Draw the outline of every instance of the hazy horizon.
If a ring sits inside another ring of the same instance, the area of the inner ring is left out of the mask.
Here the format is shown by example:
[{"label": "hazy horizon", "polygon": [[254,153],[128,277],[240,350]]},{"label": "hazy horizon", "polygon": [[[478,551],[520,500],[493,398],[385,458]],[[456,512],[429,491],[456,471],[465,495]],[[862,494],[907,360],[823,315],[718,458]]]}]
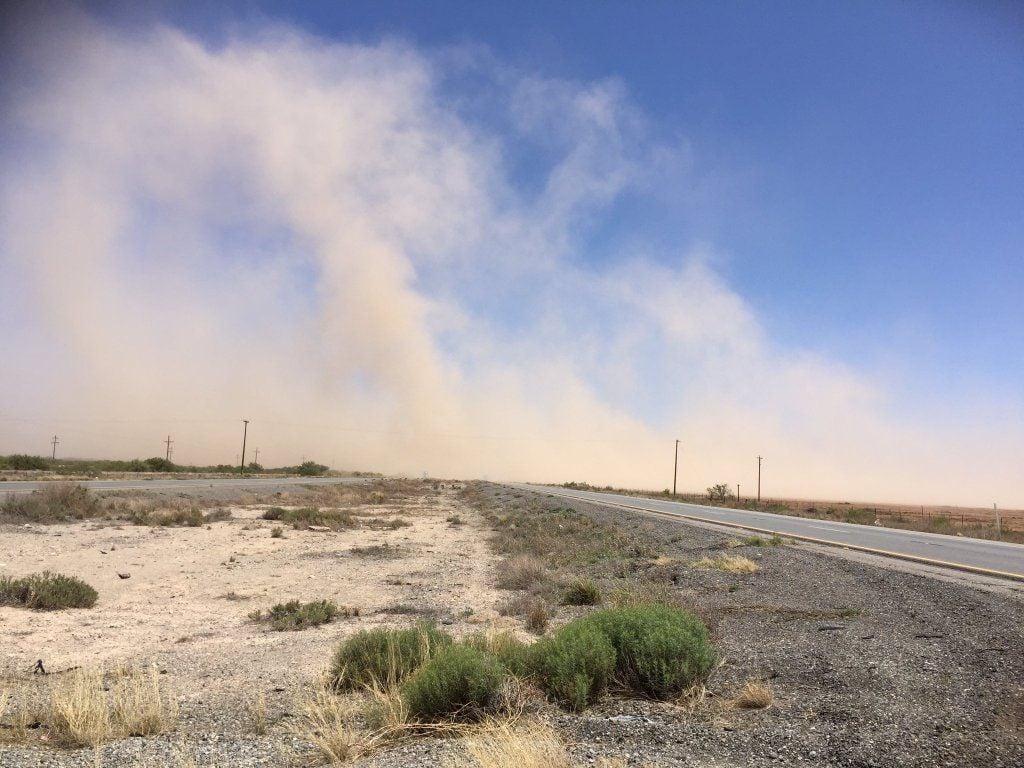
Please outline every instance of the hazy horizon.
[{"label": "hazy horizon", "polygon": [[[247,461],[258,446],[262,465],[295,465],[303,456],[337,468],[448,477],[565,482],[657,489],[671,487],[674,440],[680,439],[679,489],[696,492],[719,482],[752,490],[763,455],[763,496],[1024,508],[1024,254],[1020,213],[1020,88],[1024,48],[958,3],[907,50],[892,36],[873,55],[855,53],[880,35],[883,5],[863,7],[864,26],[831,61],[824,41],[836,31],[810,10],[801,18],[834,77],[890,54],[907,112],[874,113],[833,80],[787,73],[760,102],[732,88],[755,71],[717,74],[664,59],[660,92],[641,74],[556,36],[520,57],[483,22],[445,40],[418,16],[392,28],[362,5],[349,29],[266,4],[255,14],[229,3],[221,16],[169,16],[158,3],[145,13],[45,3],[6,14],[0,117],[0,348],[0,453],[50,454],[49,438],[59,435],[58,455],[132,459],[163,455],[168,433],[179,464],[229,464],[241,448],[242,418],[249,418]],[[976,95],[976,121],[942,122],[983,77],[1010,85]],[[730,19],[704,7],[698,21],[726,33]],[[694,103],[668,108],[669,90],[673,81]],[[913,30],[927,12],[916,6],[897,19]],[[654,33],[659,18],[637,12],[638,33]],[[509,10],[508,28],[526,30],[530,21]],[[754,49],[776,54],[766,32]],[[875,82],[880,105],[897,98]],[[959,40],[956,56],[938,43]],[[779,145],[790,123],[794,144]]]}]

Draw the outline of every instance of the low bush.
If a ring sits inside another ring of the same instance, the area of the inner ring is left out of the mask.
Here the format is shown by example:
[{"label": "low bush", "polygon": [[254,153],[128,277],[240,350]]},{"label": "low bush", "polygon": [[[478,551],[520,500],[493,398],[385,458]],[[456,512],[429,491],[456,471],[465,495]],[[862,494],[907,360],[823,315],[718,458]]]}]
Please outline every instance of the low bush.
[{"label": "low bush", "polygon": [[460,644],[443,648],[428,660],[402,685],[402,695],[410,714],[420,720],[429,722],[449,719],[468,720],[477,719],[485,712],[497,693],[504,677],[504,668],[497,659],[472,646]]},{"label": "low bush", "polygon": [[410,675],[438,651],[451,645],[452,637],[430,624],[421,624],[415,627],[400,630],[392,629],[363,630],[345,640],[335,653],[330,670],[330,679],[334,688],[340,690],[355,690],[375,686],[385,689],[401,684]]},{"label": "low bush", "polygon": [[611,640],[596,626],[578,620],[564,626],[553,637],[540,639],[532,648],[530,655],[530,665],[543,689],[549,697],[570,709],[578,711],[583,709],[605,690],[616,665],[616,652]]},{"label": "low bush", "polygon": [[97,602],[98,594],[94,588],[77,578],[45,571],[40,574],[33,574],[20,579],[8,577],[0,577],[0,604],[19,605],[38,610],[56,610],[66,608],[90,608]]},{"label": "low bush", "polygon": [[562,605],[592,606],[601,603],[601,594],[599,589],[595,583],[588,579],[576,579],[567,586],[562,596]]},{"label": "low bush", "polygon": [[695,616],[686,611],[662,605],[639,605],[625,608],[615,608],[598,611],[578,621],[597,630],[609,639],[615,650],[615,683],[626,690],[656,698],[665,698],[679,692],[706,674],[714,663],[714,654],[705,625]]},{"label": "low bush", "polygon": [[706,627],[698,618],[683,610],[663,605],[637,605],[628,607],[604,609],[567,624],[550,638],[543,639],[533,646],[530,656],[531,667],[548,696],[571,709],[581,710],[612,683],[621,690],[656,698],[666,698],[683,690],[708,672],[715,658]]},{"label": "low bush", "polygon": [[492,631],[473,634],[462,639],[461,644],[474,648],[496,658],[510,675],[520,678],[528,676],[530,672],[530,664],[529,660],[530,646],[522,642],[513,633],[506,631]]},{"label": "low bush", "polygon": [[352,615],[348,608],[340,612],[338,606],[331,600],[321,600],[304,603],[297,600],[292,600],[288,602],[276,604],[265,613],[257,609],[249,614],[250,619],[259,622],[267,622],[275,631],[297,631],[331,622],[340,613]]}]

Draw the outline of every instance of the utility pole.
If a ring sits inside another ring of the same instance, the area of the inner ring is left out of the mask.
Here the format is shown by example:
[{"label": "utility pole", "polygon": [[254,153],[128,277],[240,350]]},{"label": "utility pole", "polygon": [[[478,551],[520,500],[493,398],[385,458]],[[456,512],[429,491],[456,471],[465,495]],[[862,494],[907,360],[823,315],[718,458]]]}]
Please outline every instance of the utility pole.
[{"label": "utility pole", "polygon": [[240,474],[244,475],[245,455],[245,451],[247,432],[247,426],[250,420],[243,419],[244,426],[243,437],[243,442],[240,465]]},{"label": "utility pole", "polygon": [[168,434],[168,438],[164,441],[167,447],[166,450],[166,454],[165,458],[169,463],[171,456],[171,446],[173,442]]},{"label": "utility pole", "polygon": [[258,446],[255,450],[254,463],[258,464],[259,449]]},{"label": "utility pole", "polygon": [[736,496],[737,502],[738,504],[740,500],[740,485],[741,484],[737,483],[737,492]]},{"label": "utility pole", "polygon": [[677,438],[675,441],[675,455],[674,466],[673,485],[673,489],[672,494],[674,498],[676,495],[677,474],[678,466],[678,447],[680,442]]},{"label": "utility pole", "polygon": [[55,460],[55,456],[56,448],[59,443],[58,435],[54,435],[51,441],[53,448],[51,458],[53,460]]},{"label": "utility pole", "polygon": [[995,515],[995,519],[996,533],[997,539],[1001,540],[1001,527],[1000,514],[997,505],[993,502],[993,507]]},{"label": "utility pole", "polygon": [[759,505],[761,498],[761,466],[762,458],[759,454],[758,459],[758,474],[757,497],[757,501]]}]

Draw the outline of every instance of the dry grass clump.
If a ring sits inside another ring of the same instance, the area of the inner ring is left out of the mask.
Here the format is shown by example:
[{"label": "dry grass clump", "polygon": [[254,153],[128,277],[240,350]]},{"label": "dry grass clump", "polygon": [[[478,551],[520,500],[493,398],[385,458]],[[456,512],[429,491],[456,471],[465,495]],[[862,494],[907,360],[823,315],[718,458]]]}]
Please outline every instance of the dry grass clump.
[{"label": "dry grass clump", "polygon": [[550,618],[546,604],[542,600],[537,600],[532,605],[525,617],[525,625],[527,630],[536,634],[543,634],[546,630],[548,626]]},{"label": "dry grass clump", "polygon": [[287,509],[279,507],[271,507],[263,513],[262,518],[266,520],[279,521],[290,525],[297,530],[304,530],[314,526],[327,528],[331,530],[341,530],[355,527],[359,524],[357,519],[347,510],[337,509],[323,509],[314,506],[291,509]]},{"label": "dry grass clump", "polygon": [[54,483],[32,493],[18,496],[10,495],[0,506],[0,523],[14,523],[18,524],[31,523],[55,523],[87,519],[101,515],[102,511],[98,497],[86,488],[73,483]]},{"label": "dry grass clump", "polygon": [[350,699],[338,696],[322,685],[301,695],[296,702],[297,718],[289,721],[288,729],[297,737],[312,744],[326,759],[335,764],[348,762],[371,750],[380,740],[352,725],[358,713],[358,709]]},{"label": "dry grass clump", "polygon": [[674,607],[684,607],[679,594],[671,583],[644,579],[628,581],[612,590],[607,597],[608,604],[615,607],[624,607],[651,604],[656,604]]},{"label": "dry grass clump", "polygon": [[[570,768],[571,762],[565,746],[552,726],[537,722],[522,724],[500,723],[487,725],[478,732],[460,741],[475,768]],[[461,768],[466,764],[457,760],[448,760],[448,768]]]},{"label": "dry grass clump", "polygon": [[155,667],[146,671],[132,670],[119,673],[110,686],[105,685],[105,676],[101,669],[75,669],[56,684],[50,693],[48,706],[43,713],[43,722],[56,742],[70,746],[94,746],[120,737],[155,735],[173,727],[177,719],[177,704],[161,690],[159,674]]},{"label": "dry grass clump", "polygon": [[588,606],[598,605],[602,601],[602,596],[599,588],[592,580],[580,578],[572,581],[565,589],[562,595],[561,601],[563,605]]},{"label": "dry grass clump", "polygon": [[706,556],[692,563],[692,567],[703,569],[713,569],[720,570],[732,573],[747,574],[758,572],[760,569],[759,565],[752,560],[743,556],[729,555],[725,554],[714,558]]},{"label": "dry grass clump", "polygon": [[773,692],[771,687],[766,681],[756,680],[749,680],[731,701],[733,707],[741,709],[763,709],[769,707],[773,702]]},{"label": "dry grass clump", "polygon": [[544,586],[551,581],[551,572],[543,560],[536,556],[527,554],[520,554],[502,561],[498,566],[497,584],[499,588],[511,590],[529,590]]}]

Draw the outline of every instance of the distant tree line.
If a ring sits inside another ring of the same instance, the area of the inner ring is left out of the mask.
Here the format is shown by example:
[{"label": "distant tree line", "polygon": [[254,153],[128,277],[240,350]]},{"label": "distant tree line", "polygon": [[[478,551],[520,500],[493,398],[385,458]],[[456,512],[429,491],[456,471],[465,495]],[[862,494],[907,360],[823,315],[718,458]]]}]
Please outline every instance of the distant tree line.
[{"label": "distant tree line", "polygon": [[[101,472],[139,472],[162,473],[183,472],[238,473],[238,465],[221,464],[204,466],[180,465],[161,457],[153,457],[143,460],[64,459],[52,460],[45,457],[21,454],[0,455],[0,470],[27,470],[50,471],[71,474],[97,474]],[[298,465],[267,469],[255,462],[250,462],[246,467],[246,471],[252,473],[297,474],[303,476],[318,476],[328,473],[328,466],[309,460]],[[356,473],[356,476],[375,473]]]}]

